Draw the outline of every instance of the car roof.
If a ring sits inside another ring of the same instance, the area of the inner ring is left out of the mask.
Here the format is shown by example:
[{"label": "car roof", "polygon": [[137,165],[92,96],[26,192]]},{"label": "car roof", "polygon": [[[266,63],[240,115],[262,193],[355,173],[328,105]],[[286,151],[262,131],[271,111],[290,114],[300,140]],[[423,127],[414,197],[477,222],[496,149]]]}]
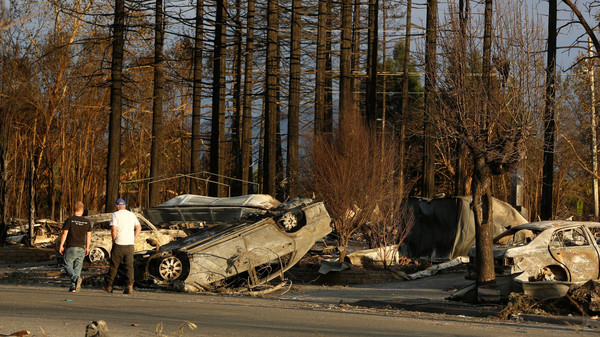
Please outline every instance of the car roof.
[{"label": "car roof", "polygon": [[267,210],[276,207],[281,204],[281,203],[269,195],[261,194],[254,194],[232,197],[227,197],[221,198],[198,195],[184,194],[175,197],[159,205],[152,207],[155,208],[186,207],[236,207],[257,208]]},{"label": "car roof", "polygon": [[532,222],[516,226],[511,229],[517,230],[526,229],[539,231],[543,231],[550,228],[560,228],[565,227],[582,225],[589,226],[600,226],[600,222],[580,221],[558,220],[550,220],[544,221]]}]

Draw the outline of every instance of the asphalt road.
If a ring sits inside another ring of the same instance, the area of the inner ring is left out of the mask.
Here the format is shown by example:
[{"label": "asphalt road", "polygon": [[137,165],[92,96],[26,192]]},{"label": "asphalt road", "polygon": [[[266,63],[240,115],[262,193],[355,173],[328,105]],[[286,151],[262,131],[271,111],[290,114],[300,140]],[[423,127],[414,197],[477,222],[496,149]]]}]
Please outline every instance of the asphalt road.
[{"label": "asphalt road", "polygon": [[[487,336],[539,336],[543,335],[562,336],[599,336],[598,330],[587,330],[576,327],[550,325],[535,323],[514,323],[496,320],[389,310],[357,308],[345,305],[301,301],[288,294],[283,298],[259,298],[239,296],[204,295],[149,291],[138,291],[131,295],[118,293],[108,294],[98,289],[84,289],[79,293],[68,293],[65,288],[53,286],[28,286],[0,285],[0,337],[21,330],[30,330],[33,336],[84,336],[86,327],[92,320],[103,320],[107,322],[111,336],[177,336],[177,329],[187,322],[193,322],[198,327],[192,331],[187,325],[183,329],[183,336]],[[162,335],[156,333],[162,324]]]}]

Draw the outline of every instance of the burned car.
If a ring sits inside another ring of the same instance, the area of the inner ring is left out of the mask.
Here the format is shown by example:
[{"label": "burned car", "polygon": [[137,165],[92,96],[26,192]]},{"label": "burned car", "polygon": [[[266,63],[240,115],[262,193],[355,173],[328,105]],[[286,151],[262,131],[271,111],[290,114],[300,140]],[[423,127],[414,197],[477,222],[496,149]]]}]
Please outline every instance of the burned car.
[{"label": "burned car", "polygon": [[[541,221],[516,226],[506,231],[494,238],[493,254],[497,278],[508,277],[513,288],[524,283],[540,281],[561,282],[580,284],[590,280],[598,279],[600,275],[600,249],[598,245],[600,238],[600,223],[592,222],[557,221]],[[475,246],[469,252],[469,269],[472,277],[475,270]]]},{"label": "burned car", "polygon": [[190,194],[182,194],[154,207],[147,209],[144,213],[149,220],[159,228],[184,229],[204,228],[222,224],[227,224],[250,218],[255,215],[260,216],[265,214],[270,210],[282,204],[270,195],[262,194],[253,194],[231,197],[227,197],[221,198]]},{"label": "burned car", "polygon": [[140,253],[135,255],[136,281],[150,281],[163,287],[176,284],[183,285],[188,290],[207,290],[225,286],[248,286],[259,285],[280,276],[300,260],[317,241],[331,232],[330,217],[322,202],[314,202],[309,199],[295,199],[270,209],[263,214],[252,213],[235,221],[206,228],[198,233],[162,246],[159,250]]},{"label": "burned car", "polygon": [[[100,214],[90,215],[86,216],[92,225],[92,234],[90,251],[88,257],[91,263],[102,261],[109,257],[112,246],[112,239],[110,227],[110,222],[112,213],[102,213]],[[137,213],[135,213],[141,225],[142,229],[138,237],[135,242],[135,251],[145,251],[150,249],[154,249],[158,246],[166,244],[176,239],[187,236],[187,233],[181,230],[158,229],[143,216]]]}]

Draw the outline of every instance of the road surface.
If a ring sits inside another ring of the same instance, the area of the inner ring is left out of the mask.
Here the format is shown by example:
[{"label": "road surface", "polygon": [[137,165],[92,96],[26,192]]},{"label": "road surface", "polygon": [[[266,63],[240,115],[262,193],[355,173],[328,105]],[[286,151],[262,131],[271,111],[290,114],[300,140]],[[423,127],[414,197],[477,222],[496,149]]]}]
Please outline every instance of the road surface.
[{"label": "road surface", "polygon": [[97,289],[83,289],[78,293],[70,293],[64,288],[53,286],[32,286],[0,285],[0,337],[21,330],[30,330],[34,336],[84,336],[86,327],[91,321],[100,320],[107,322],[111,336],[157,336],[157,326],[162,325],[162,336],[177,336],[177,329],[186,322],[193,322],[198,327],[192,330],[185,326],[183,336],[504,336],[538,336],[542,335],[563,336],[598,336],[598,330],[588,330],[578,327],[558,326],[535,323],[513,323],[505,321],[389,310],[357,308],[346,305],[298,301],[287,293],[288,299],[214,295],[205,295],[152,291],[138,291],[130,295],[124,295],[119,292],[109,294]]}]

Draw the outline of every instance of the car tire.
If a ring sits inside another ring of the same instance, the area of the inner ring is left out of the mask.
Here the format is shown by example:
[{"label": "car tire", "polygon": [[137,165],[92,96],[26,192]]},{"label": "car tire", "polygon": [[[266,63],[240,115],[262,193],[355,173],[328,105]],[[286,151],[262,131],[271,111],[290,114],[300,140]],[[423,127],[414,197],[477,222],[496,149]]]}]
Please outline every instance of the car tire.
[{"label": "car tire", "polygon": [[108,253],[104,248],[100,247],[93,247],[89,252],[88,256],[88,260],[92,263],[99,263],[104,261],[108,258],[109,254]]},{"label": "car tire", "polygon": [[161,279],[165,281],[170,282],[178,280],[185,280],[189,273],[189,261],[186,255],[182,254],[176,255],[171,255],[164,258],[159,261],[156,267],[157,275]]}]

